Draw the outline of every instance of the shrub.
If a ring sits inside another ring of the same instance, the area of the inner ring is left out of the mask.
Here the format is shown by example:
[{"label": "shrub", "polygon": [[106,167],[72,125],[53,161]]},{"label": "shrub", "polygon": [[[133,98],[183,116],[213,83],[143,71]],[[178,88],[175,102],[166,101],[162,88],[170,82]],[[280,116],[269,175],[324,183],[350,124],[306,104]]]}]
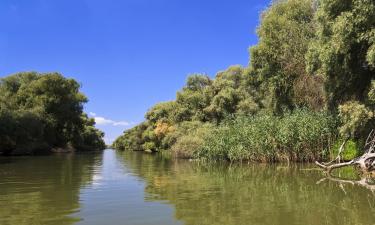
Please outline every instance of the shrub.
[{"label": "shrub", "polygon": [[190,130],[184,134],[178,137],[175,143],[172,145],[171,150],[174,157],[181,158],[193,158],[194,155],[197,150],[203,145],[205,137],[207,134],[212,128],[211,124],[205,124],[201,126],[201,127]]},{"label": "shrub", "polygon": [[374,116],[372,111],[363,104],[361,104],[355,101],[351,101],[344,104],[343,104],[338,107],[339,111],[339,116],[341,120],[342,124],[342,125],[339,130],[340,130],[340,134],[345,137],[356,137],[363,132],[364,128],[365,128],[368,121]]},{"label": "shrub", "polygon": [[[353,140],[348,140],[346,143],[345,148],[342,153],[342,157],[341,158],[346,161],[352,160],[353,159],[358,156],[359,156],[360,150],[359,150],[357,142],[356,142]],[[332,155],[331,157],[332,159],[336,157],[338,153],[339,148],[340,148],[343,141],[342,139],[337,140],[335,143],[332,147]]]},{"label": "shrub", "polygon": [[154,142],[147,142],[142,145],[142,146],[145,151],[156,151],[156,146]]},{"label": "shrub", "polygon": [[200,147],[203,144],[204,140],[200,137],[193,135],[195,136],[189,135],[185,135],[187,136],[180,137],[175,144],[171,148],[173,156],[177,158],[192,158],[193,156],[194,151]]}]

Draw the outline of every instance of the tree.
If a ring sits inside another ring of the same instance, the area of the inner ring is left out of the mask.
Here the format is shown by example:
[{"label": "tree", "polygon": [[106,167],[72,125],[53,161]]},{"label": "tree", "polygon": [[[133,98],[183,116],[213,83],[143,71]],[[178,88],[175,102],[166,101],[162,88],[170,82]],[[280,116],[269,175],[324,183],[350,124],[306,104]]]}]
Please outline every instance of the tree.
[{"label": "tree", "polygon": [[96,128],[95,127],[95,120],[92,118],[88,118],[87,113],[86,115],[85,113],[81,115],[81,119],[83,124],[83,127],[76,138],[72,140],[75,146],[81,150],[101,150],[105,148],[106,146],[104,140],[103,141],[104,136],[104,132],[101,131]]},{"label": "tree", "polygon": [[[319,85],[303,86],[303,77],[311,76],[306,71],[305,55],[308,49],[309,43],[314,36],[314,21],[313,23],[314,12],[311,0],[287,0],[285,1],[276,1],[262,14],[261,23],[257,31],[259,38],[258,44],[250,48],[250,66],[254,73],[257,81],[260,85],[259,90],[263,93],[265,106],[275,112],[280,113],[286,109],[292,109],[297,105],[304,105],[309,106],[310,102],[304,100],[304,96],[297,95],[298,89],[294,90],[294,84],[298,81],[304,90],[307,87],[313,88],[312,92],[320,94],[320,90]],[[310,79],[310,82],[315,82],[315,79]],[[302,94],[300,90],[298,94]]]},{"label": "tree", "polygon": [[319,0],[318,7],[315,18],[317,27],[316,38],[311,42],[307,56],[308,70],[312,73],[324,76],[326,80],[325,85],[327,94],[328,108],[332,110],[336,110],[337,106],[348,101],[358,101],[363,102],[367,99],[367,94],[371,81],[375,76],[374,52],[375,46],[375,4],[373,0]]},{"label": "tree", "polygon": [[38,111],[46,117],[51,133],[53,132],[55,140],[53,144],[57,146],[60,146],[77,136],[82,127],[81,115],[83,108],[83,104],[88,100],[83,94],[79,92],[80,85],[74,79],[67,79],[56,73],[51,74],[46,74],[41,76],[37,79],[27,85],[22,85],[18,91],[16,97],[19,108],[27,110],[33,110]]},{"label": "tree", "polygon": [[168,121],[172,120],[175,108],[177,107],[175,101],[170,101],[168,102],[162,102],[157,104],[150,109],[148,111],[145,116],[145,118],[154,124],[158,121],[163,120]]},{"label": "tree", "polygon": [[[328,108],[332,111],[338,110],[342,123],[340,130],[341,135],[347,140],[350,136],[357,139],[363,139],[363,135],[371,130],[368,125],[374,123],[373,113],[374,105],[374,87],[373,80],[375,77],[374,57],[375,25],[375,2],[371,0],[319,0],[315,18],[317,25],[317,31],[316,38],[311,42],[308,53],[306,57],[308,62],[308,69],[311,73],[320,74],[325,77],[325,87],[327,95],[327,100]],[[325,164],[316,163],[321,167],[329,171],[345,166],[359,165],[365,171],[370,171],[374,170],[374,154],[373,143],[374,139],[373,132],[371,132],[366,142],[363,155],[348,162],[340,163],[340,155],[344,148],[346,141],[342,144],[335,160]],[[335,163],[337,159],[339,163]]]},{"label": "tree", "polygon": [[249,79],[248,71],[241,66],[235,65],[237,66],[232,66],[225,70],[218,73],[217,74],[210,89],[210,105],[204,109],[205,113],[208,114],[209,121],[219,123],[225,118],[235,114],[247,115],[251,115],[257,112],[259,108],[259,102],[258,104],[256,93],[254,93],[255,88]]},{"label": "tree", "polygon": [[184,89],[192,90],[193,91],[197,91],[201,90],[210,85],[211,85],[212,82],[210,78],[206,75],[196,74],[192,74],[194,75],[189,76],[186,82],[186,87],[185,85]]},{"label": "tree", "polygon": [[177,93],[176,100],[176,110],[174,116],[176,122],[179,122],[192,120],[207,121],[207,118],[204,112],[204,108],[208,106],[211,99],[210,90],[212,82],[208,76],[199,74],[189,75],[185,86],[182,90]]},{"label": "tree", "polygon": [[87,98],[79,91],[80,87],[79,83],[72,79],[68,79],[57,73],[40,74],[35,72],[25,72],[5,77],[0,80],[0,140],[2,140],[2,144],[0,144],[0,153],[14,154],[19,150],[22,155],[22,151],[29,153],[44,151],[56,147],[64,147],[68,145],[73,145],[73,147],[85,147],[95,149],[104,149],[103,134],[93,126],[96,124],[83,113],[83,104],[87,102]]}]

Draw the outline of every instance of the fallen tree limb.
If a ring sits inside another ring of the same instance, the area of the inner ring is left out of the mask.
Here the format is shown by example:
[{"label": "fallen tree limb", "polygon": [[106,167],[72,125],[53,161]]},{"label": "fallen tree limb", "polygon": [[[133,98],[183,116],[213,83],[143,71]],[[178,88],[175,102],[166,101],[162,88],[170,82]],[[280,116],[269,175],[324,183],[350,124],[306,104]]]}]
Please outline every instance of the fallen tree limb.
[{"label": "fallen tree limb", "polygon": [[341,155],[344,150],[346,144],[349,139],[348,137],[341,145],[340,147],[337,155],[336,158],[331,161],[327,163],[322,163],[327,166],[330,165],[334,164],[334,162],[338,161],[339,164],[341,160]]},{"label": "fallen tree limb", "polygon": [[[325,163],[315,162],[316,165],[323,169],[327,171],[328,174],[331,174],[332,171],[339,168],[350,166],[359,166],[362,170],[364,172],[370,172],[375,171],[375,133],[373,129],[366,140],[365,149],[365,153],[361,156],[350,161],[346,162],[340,162],[342,152],[343,152],[345,145],[348,140],[347,138],[340,147],[337,157],[333,160],[327,163]],[[338,161],[338,164],[333,162]]]},{"label": "fallen tree limb", "polygon": [[353,160],[351,161],[342,163],[332,164],[327,165],[319,163],[320,162],[315,162],[315,164],[324,169],[330,174],[332,170],[348,166],[354,165],[356,163]]}]

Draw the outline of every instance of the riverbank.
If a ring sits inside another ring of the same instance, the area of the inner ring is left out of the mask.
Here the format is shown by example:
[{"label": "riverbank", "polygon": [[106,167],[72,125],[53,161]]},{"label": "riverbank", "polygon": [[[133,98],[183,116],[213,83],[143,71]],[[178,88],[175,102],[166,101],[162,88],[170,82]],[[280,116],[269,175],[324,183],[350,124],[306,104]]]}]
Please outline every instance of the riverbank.
[{"label": "riverbank", "polygon": [[8,153],[4,152],[0,155],[0,157],[21,156],[35,156],[44,155],[63,154],[79,153],[88,152],[100,152],[104,150],[105,149],[99,149],[87,148],[83,149],[83,148],[78,149],[71,147],[55,147],[55,148],[35,149],[29,149],[25,148],[15,149],[12,151]]},{"label": "riverbank", "polygon": [[[325,160],[336,154],[339,146],[338,144],[337,119],[331,114],[323,112],[313,112],[305,110],[297,110],[293,112],[282,116],[277,116],[266,114],[260,114],[250,117],[240,117],[228,120],[219,125],[196,123],[186,123],[164,137],[167,141],[174,137],[173,143],[169,149],[160,151],[169,151],[175,158],[184,158],[214,161],[220,160],[235,161],[272,162],[312,162],[318,160]],[[350,145],[345,153],[344,158],[348,155],[355,156],[359,153],[357,147]],[[120,144],[126,144],[126,140],[122,143],[116,143],[115,147],[120,150],[135,150]],[[130,133],[127,137],[125,133],[124,138],[131,138]],[[136,149],[146,146],[141,144]]]},{"label": "riverbank", "polygon": [[[258,43],[250,47],[250,60],[248,66],[235,65],[217,73],[214,78],[205,74],[193,74],[187,77],[186,83],[176,94],[175,100],[158,103],[148,110],[142,123],[124,132],[114,143],[115,149],[135,151],[158,151],[169,150],[177,157],[211,160],[250,161],[272,162],[279,161],[306,161],[325,160],[333,157],[342,140],[350,140],[350,149],[344,151],[344,158],[352,159],[358,155],[368,135],[375,126],[375,64],[373,34],[375,6],[371,0],[359,5],[359,1],[348,4],[338,0],[330,1],[322,1],[320,5],[311,0],[288,0],[272,2],[263,12],[257,29]],[[353,15],[350,20],[345,20],[346,26],[341,26],[348,15]]]},{"label": "riverbank", "polygon": [[[242,117],[231,120],[223,124],[208,131],[208,133],[202,137],[202,144],[191,153],[194,158],[212,161],[220,160],[239,161],[268,162],[311,162],[328,158],[331,151],[332,145],[337,140],[337,121],[332,115],[322,112],[317,113],[304,110],[297,110],[292,113],[286,114],[282,116],[263,115],[259,115],[251,117]],[[179,147],[175,146],[173,149],[178,152]]]}]

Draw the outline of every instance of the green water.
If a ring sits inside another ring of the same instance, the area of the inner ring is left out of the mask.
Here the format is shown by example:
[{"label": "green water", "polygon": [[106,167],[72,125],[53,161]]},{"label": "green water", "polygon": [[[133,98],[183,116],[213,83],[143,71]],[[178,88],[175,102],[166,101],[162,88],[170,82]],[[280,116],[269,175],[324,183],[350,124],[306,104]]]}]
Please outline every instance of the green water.
[{"label": "green water", "polygon": [[245,165],[201,164],[184,161],[169,160],[164,157],[140,153],[107,150],[102,153],[93,154],[60,155],[33,157],[0,158],[0,224],[28,225],[37,224],[98,224],[157,225],[180,224],[194,225],[223,224],[233,225],[248,224],[375,224],[375,194],[368,189],[358,185],[344,184],[327,180],[316,183],[324,177],[320,171],[313,170],[311,165],[284,166],[280,165]]}]

